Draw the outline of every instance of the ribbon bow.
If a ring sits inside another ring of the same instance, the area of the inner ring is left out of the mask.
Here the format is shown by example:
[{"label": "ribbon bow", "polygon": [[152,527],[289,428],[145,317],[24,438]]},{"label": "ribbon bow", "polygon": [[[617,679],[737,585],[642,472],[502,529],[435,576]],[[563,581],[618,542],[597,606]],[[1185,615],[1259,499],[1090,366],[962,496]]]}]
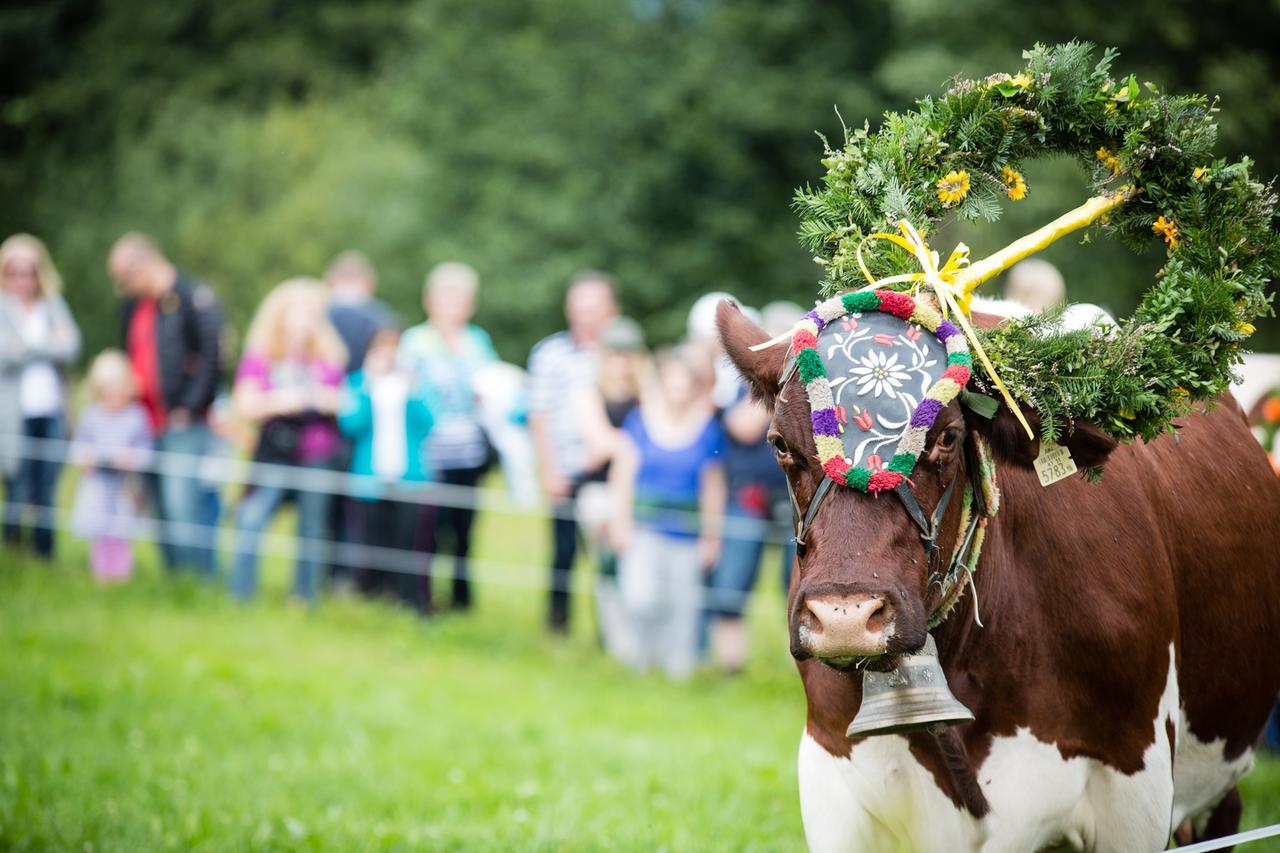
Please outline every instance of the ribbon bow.
[{"label": "ribbon bow", "polygon": [[[939,267],[939,254],[929,248],[920,232],[904,218],[897,223],[902,235],[890,233],[875,233],[864,238],[857,248],[857,262],[868,283],[865,289],[903,282],[914,282],[916,291],[922,283],[930,286],[936,295],[944,317],[954,316],[970,346],[1013,414],[1025,429],[1029,438],[1034,438],[1033,431],[987,355],[975,330],[968,320],[973,290],[981,283],[981,279],[964,277],[960,274],[969,266],[969,249],[963,242],[956,245],[945,264]],[[871,240],[886,240],[912,253],[921,266],[921,271],[876,279],[862,260],[862,247]]]}]

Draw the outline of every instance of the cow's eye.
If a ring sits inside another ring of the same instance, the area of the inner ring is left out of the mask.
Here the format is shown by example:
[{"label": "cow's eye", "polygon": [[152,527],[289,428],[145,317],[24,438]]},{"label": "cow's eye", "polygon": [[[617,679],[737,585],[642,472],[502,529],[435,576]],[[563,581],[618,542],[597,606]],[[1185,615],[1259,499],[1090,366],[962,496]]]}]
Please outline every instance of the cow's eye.
[{"label": "cow's eye", "polygon": [[947,428],[938,436],[938,446],[942,449],[949,449],[953,447],[959,439],[960,431],[955,428]]},{"label": "cow's eye", "polygon": [[789,448],[784,438],[778,433],[770,433],[768,439],[776,454],[780,457],[787,457],[790,453]]}]

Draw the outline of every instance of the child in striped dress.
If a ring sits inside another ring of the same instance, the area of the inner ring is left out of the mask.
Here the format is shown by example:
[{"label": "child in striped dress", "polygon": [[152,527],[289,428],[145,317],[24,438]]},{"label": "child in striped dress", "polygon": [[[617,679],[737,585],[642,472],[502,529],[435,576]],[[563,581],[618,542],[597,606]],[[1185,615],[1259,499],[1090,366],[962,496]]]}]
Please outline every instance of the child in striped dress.
[{"label": "child in striped dress", "polygon": [[136,473],[149,465],[152,457],[152,438],[146,412],[136,401],[136,384],[126,355],[116,350],[105,350],[94,360],[87,379],[93,402],[82,413],[74,433],[70,453],[71,462],[82,467],[72,512],[72,531],[90,542],[90,561],[94,578],[104,583],[126,581],[131,576],[133,560],[132,543],[138,532],[138,498]]}]

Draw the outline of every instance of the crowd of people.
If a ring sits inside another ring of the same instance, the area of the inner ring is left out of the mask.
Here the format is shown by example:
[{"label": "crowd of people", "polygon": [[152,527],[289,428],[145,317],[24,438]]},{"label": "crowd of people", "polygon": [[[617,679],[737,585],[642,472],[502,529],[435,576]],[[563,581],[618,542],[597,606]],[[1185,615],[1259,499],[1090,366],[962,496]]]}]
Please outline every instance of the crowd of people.
[{"label": "crowd of people", "polygon": [[[236,599],[255,597],[266,531],[286,501],[297,507],[292,597],[307,603],[333,587],[394,598],[427,617],[445,606],[466,611],[475,600],[469,567],[476,502],[432,499],[431,483],[467,495],[494,463],[526,473],[509,479],[540,482],[552,527],[546,624],[553,633],[568,632],[574,566],[593,564],[600,640],[608,652],[635,669],[659,668],[674,678],[687,677],[704,658],[734,672],[746,663],[745,608],[769,541],[785,530],[786,488],[765,438],[769,414],[750,397],[717,345],[713,309],[726,294],[708,294],[693,305],[684,342],[651,352],[641,325],[620,313],[615,279],[601,270],[580,271],[566,284],[564,329],[534,346],[525,371],[501,362],[488,334],[473,322],[480,276],[465,262],[440,263],[424,279],[422,321],[405,328],[396,312],[376,298],[376,268],[361,252],[343,251],[320,279],[295,277],[272,288],[258,306],[233,365],[228,327],[216,289],[180,268],[146,235],[131,232],[118,239],[106,262],[123,307],[117,345],[89,358],[82,405],[74,406],[68,376],[81,359],[81,337],[48,250],[31,234],[12,235],[0,245],[0,378],[14,404],[0,410],[0,454],[5,490],[4,541],[46,559],[54,557],[59,523],[56,487],[65,462],[79,468],[68,528],[88,542],[89,568],[102,583],[129,579],[137,539],[154,538],[167,569],[225,580]],[[226,464],[240,456],[251,459],[249,482],[224,508]],[[431,559],[439,552],[452,555],[448,603],[433,601]],[[772,334],[791,326],[804,309],[776,302],[757,316]],[[232,546],[223,554],[217,536],[226,510]],[[783,548],[783,576],[792,559]]]}]

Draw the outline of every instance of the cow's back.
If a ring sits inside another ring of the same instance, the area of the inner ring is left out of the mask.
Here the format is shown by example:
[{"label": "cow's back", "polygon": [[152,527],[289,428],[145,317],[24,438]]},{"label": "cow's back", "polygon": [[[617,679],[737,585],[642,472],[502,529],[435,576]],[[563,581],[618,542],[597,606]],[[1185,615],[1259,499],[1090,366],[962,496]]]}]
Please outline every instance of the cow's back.
[{"label": "cow's back", "polygon": [[1251,752],[1280,686],[1280,527],[1280,484],[1235,401],[1227,396],[1208,414],[1197,413],[1179,421],[1179,433],[1133,449],[1135,460],[1147,474],[1147,491],[1158,518],[1173,569],[1178,611],[1178,675],[1182,712],[1177,742],[1175,818],[1204,810],[1251,767]]}]

